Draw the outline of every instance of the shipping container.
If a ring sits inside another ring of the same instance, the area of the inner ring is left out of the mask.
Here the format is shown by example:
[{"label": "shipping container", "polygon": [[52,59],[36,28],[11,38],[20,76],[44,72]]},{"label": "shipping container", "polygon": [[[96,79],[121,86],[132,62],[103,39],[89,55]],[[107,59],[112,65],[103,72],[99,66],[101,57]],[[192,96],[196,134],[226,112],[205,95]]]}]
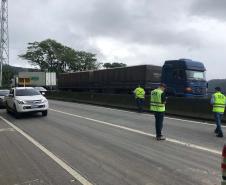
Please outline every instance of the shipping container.
[{"label": "shipping container", "polygon": [[86,89],[100,91],[123,92],[123,91],[127,92],[133,89],[139,84],[145,87],[145,89],[152,89],[156,83],[160,82],[161,78],[161,67],[157,66],[149,65],[139,65],[141,66],[122,67],[120,68],[106,69],[82,72],[66,73],[59,74],[58,83],[58,88],[61,89],[88,90]]},{"label": "shipping container", "polygon": [[100,70],[93,71],[93,77],[95,84],[96,87],[103,88],[131,89],[136,87],[139,84],[143,86],[147,89],[151,89],[152,83],[155,83],[160,82],[161,78],[161,67],[157,66],[143,65],[139,65],[141,66],[135,66],[119,68],[108,69]]},{"label": "shipping container", "polygon": [[60,87],[62,89],[89,89],[92,84],[92,75],[93,71],[84,71],[80,72],[68,73],[63,73],[59,75],[58,80],[58,87]]},{"label": "shipping container", "polygon": [[39,86],[48,87],[52,87],[56,86],[56,73],[54,72],[19,72],[18,77],[18,86]]}]

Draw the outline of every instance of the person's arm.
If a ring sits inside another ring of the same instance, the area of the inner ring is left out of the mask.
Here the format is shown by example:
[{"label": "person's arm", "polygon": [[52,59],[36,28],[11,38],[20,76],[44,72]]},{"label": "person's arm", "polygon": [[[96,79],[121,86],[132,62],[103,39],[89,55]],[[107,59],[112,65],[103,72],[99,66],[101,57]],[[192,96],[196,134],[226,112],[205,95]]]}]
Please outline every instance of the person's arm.
[{"label": "person's arm", "polygon": [[214,96],[212,95],[210,103],[211,103],[212,106],[214,103]]},{"label": "person's arm", "polygon": [[136,89],[132,92],[135,94],[136,94],[136,90],[138,89]]},{"label": "person's arm", "polygon": [[166,93],[164,93],[166,92],[162,93],[161,97],[162,103],[164,103],[165,105],[166,101]]}]

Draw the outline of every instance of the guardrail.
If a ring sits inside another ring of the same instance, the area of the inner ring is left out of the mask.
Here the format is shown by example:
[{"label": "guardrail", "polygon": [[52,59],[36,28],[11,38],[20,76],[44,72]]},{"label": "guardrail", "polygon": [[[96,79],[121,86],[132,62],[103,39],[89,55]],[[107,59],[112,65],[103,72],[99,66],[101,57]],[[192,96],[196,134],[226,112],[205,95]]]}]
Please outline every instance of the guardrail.
[{"label": "guardrail", "polygon": [[[126,109],[130,109],[134,110],[137,109],[134,97],[133,95],[125,94],[113,94],[91,93],[78,92],[62,91],[55,91],[53,92],[49,92],[46,94],[47,98],[52,99],[68,101],[76,102],[93,104],[105,106],[116,107]],[[210,104],[210,98],[192,98],[174,97],[170,97],[167,99],[166,112],[168,114],[176,115],[178,116],[187,117],[204,120],[213,120],[212,108]],[[149,111],[150,96],[146,96],[145,100],[144,109],[145,111]],[[226,117],[225,115],[222,122],[226,122]]]}]

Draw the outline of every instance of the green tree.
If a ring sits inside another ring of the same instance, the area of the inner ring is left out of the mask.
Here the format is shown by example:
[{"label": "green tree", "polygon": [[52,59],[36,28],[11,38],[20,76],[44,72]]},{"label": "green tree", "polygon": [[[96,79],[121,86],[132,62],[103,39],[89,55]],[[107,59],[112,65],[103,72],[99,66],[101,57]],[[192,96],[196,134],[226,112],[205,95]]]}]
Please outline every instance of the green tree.
[{"label": "green tree", "polygon": [[119,63],[115,62],[113,63],[105,63],[104,62],[103,67],[107,69],[110,68],[122,67],[126,67],[127,65],[123,63]]},{"label": "green tree", "polygon": [[75,51],[74,53],[70,53],[75,56],[73,56],[73,60],[69,61],[68,66],[69,69],[73,71],[82,71],[98,69],[100,65],[100,64],[96,62],[98,60],[95,58],[95,54],[89,53],[82,51]]},{"label": "green tree", "polygon": [[103,66],[104,68],[109,69],[107,68],[112,68],[112,67],[111,63],[104,63]]},{"label": "green tree", "polygon": [[3,65],[3,68],[2,72],[3,70],[2,79],[2,87],[5,88],[9,88],[11,84],[11,80],[15,74],[12,69],[9,65]]},{"label": "green tree", "polygon": [[28,62],[34,66],[39,66],[41,70],[46,70],[56,72],[58,73],[70,71],[82,71],[92,69],[97,69],[99,66],[95,57],[95,54],[90,53],[82,51],[76,51],[73,49],[69,47],[65,46],[60,43],[59,43],[54,40],[49,39],[39,42],[28,43],[27,52],[24,54],[18,56],[23,59],[28,60]]}]

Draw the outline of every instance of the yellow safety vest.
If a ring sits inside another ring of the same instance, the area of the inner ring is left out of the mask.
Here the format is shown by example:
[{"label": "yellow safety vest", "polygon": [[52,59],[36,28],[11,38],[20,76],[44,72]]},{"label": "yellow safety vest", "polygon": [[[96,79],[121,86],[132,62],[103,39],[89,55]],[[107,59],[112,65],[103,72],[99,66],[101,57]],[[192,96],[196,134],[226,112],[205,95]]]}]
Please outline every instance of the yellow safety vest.
[{"label": "yellow safety vest", "polygon": [[152,91],[151,92],[150,110],[152,111],[159,112],[165,112],[165,105],[166,104],[162,103],[162,99],[161,97],[163,92],[162,90],[158,88],[159,89],[156,89]]},{"label": "yellow safety vest", "polygon": [[213,94],[214,100],[213,108],[213,112],[220,113],[224,113],[225,109],[225,102],[226,98],[221,92],[217,92]]},{"label": "yellow safety vest", "polygon": [[139,98],[144,99],[145,97],[145,92],[143,88],[139,87],[134,90],[135,96],[135,98]]}]

